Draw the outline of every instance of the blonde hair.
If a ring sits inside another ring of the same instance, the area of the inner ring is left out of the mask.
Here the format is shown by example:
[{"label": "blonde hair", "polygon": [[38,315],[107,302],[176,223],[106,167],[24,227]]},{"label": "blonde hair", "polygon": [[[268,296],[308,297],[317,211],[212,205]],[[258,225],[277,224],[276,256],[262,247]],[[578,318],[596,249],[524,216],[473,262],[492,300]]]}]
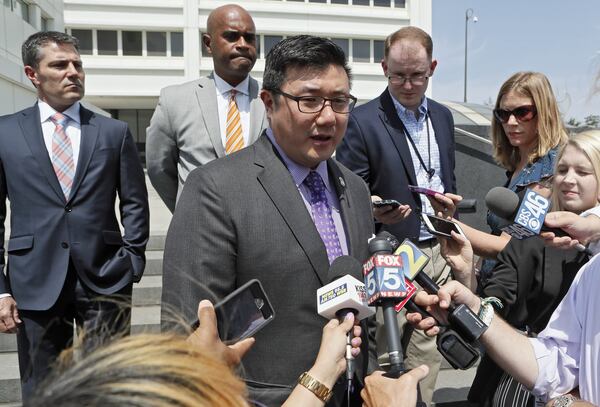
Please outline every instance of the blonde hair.
[{"label": "blonde hair", "polygon": [[52,405],[64,407],[87,406],[143,406],[156,407],[179,406],[183,407],[210,406],[216,407],[225,406],[247,406],[245,384],[222,362],[208,355],[196,345],[187,342],[184,337],[173,334],[140,334],[119,339],[105,346],[100,347],[81,357],[77,346],[62,353],[59,360],[59,364],[43,387],[27,405],[32,406],[45,406]]},{"label": "blonde hair", "polygon": [[[532,99],[537,111],[537,127],[538,135],[537,148],[533,149],[528,158],[528,162],[531,163],[546,155],[551,149],[566,143],[568,136],[564,126],[552,88],[546,76],[537,72],[517,72],[504,82],[499,91],[494,109],[499,109],[503,97],[510,92],[514,92]],[[493,115],[491,125],[491,134],[495,160],[507,170],[514,171],[521,158],[518,148],[512,146],[509,141],[500,122]]]},{"label": "blonde hair", "polygon": [[[600,194],[600,130],[587,130],[570,137],[567,142],[557,155],[555,172],[564,153],[567,146],[573,146],[586,155],[592,166],[595,178],[598,180],[598,185],[596,195]],[[556,194],[552,193],[552,207],[558,210],[562,210]]]}]

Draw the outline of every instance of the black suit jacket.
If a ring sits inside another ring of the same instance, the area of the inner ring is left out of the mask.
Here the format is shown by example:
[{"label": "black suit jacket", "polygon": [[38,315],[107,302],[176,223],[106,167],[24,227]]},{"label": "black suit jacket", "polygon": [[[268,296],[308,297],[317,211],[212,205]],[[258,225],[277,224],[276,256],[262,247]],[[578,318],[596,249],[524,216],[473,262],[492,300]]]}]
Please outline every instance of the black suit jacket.
[{"label": "black suit jacket", "polygon": [[[198,301],[204,298],[218,301],[250,279],[256,278],[262,283],[275,311],[275,319],[256,335],[256,343],[243,360],[243,376],[247,381],[251,397],[268,405],[279,406],[289,394],[300,374],[311,367],[317,355],[325,320],[317,314],[316,290],[329,282],[329,264],[325,248],[290,173],[264,133],[256,143],[236,153],[214,161],[192,171],[186,182],[168,231],[164,255],[163,288],[163,326],[168,326],[173,306],[190,323],[196,319]],[[365,182],[332,159],[328,161],[329,173],[338,194],[350,254],[361,262],[369,256],[367,240],[374,233],[369,195]],[[374,322],[370,321],[370,354],[367,348],[369,339],[363,334],[363,347],[356,371],[362,376],[366,373],[369,353],[376,362],[374,343]],[[363,332],[368,333],[367,325],[363,322]]]},{"label": "black suit jacket", "polygon": [[[379,196],[383,199],[394,199],[404,204],[409,204],[413,211],[407,219],[394,225],[385,225],[382,227],[400,239],[409,238],[419,238],[420,220],[417,212],[421,210],[421,203],[419,195],[409,191],[407,185],[417,185],[416,177],[407,139],[405,135],[403,123],[398,116],[390,94],[387,89],[379,97],[355,109],[350,115],[347,132],[336,153],[336,159],[362,177],[369,186],[371,194]],[[446,192],[456,193],[456,181],[454,173],[455,162],[454,125],[451,113],[447,108],[428,98],[428,110],[439,149],[443,184]]]},{"label": "black suit jacket", "polygon": [[[2,239],[0,243],[0,268],[4,269],[4,223],[6,215],[6,197],[10,200],[11,218],[11,233],[7,248],[8,256],[7,276],[0,272],[0,292],[11,292],[21,310],[48,310],[56,301],[64,284],[70,259],[85,286],[100,294],[110,294],[141,278],[145,264],[144,252],[149,233],[149,212],[144,175],[135,145],[126,123],[101,116],[81,107],[81,140],[79,158],[70,198],[66,200],[54,171],[43,139],[38,105],[0,118],[0,224]],[[126,233],[122,237],[115,211],[115,200],[118,193],[120,203],[120,217]]]}]

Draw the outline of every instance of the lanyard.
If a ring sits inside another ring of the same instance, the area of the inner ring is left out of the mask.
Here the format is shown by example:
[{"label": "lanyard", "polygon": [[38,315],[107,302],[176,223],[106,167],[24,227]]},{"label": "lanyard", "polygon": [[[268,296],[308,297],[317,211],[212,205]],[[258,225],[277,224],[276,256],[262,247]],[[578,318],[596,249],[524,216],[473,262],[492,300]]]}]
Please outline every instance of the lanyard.
[{"label": "lanyard", "polygon": [[435,173],[435,169],[432,167],[431,160],[431,145],[429,123],[429,111],[425,115],[425,123],[427,131],[428,160],[428,166],[426,166],[424,161],[413,139],[408,131],[406,127],[403,122],[403,131],[411,144],[423,169],[426,171],[429,180],[430,182]]}]

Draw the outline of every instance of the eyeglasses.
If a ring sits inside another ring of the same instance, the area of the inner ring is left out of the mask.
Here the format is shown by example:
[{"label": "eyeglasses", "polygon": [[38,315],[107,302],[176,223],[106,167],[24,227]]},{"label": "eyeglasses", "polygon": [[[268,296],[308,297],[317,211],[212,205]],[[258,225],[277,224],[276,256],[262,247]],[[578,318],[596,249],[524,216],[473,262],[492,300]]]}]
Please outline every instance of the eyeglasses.
[{"label": "eyeglasses", "polygon": [[500,109],[495,109],[493,112],[496,119],[503,123],[507,123],[512,115],[517,120],[520,122],[526,122],[531,120],[536,117],[537,113],[535,106],[531,105],[523,105],[525,106],[520,106],[512,110]]},{"label": "eyeglasses", "polygon": [[358,99],[352,95],[348,96],[341,96],[333,98],[327,98],[319,96],[295,96],[284,92],[278,89],[271,90],[271,92],[281,95],[297,102],[299,111],[303,113],[309,113],[309,114],[321,112],[325,107],[328,100],[332,110],[337,113],[346,114],[350,113],[353,109]]},{"label": "eyeglasses", "polygon": [[418,74],[420,75],[409,76],[393,75],[395,76],[389,75],[388,78],[389,81],[392,85],[401,86],[408,82],[412,85],[419,86],[423,85],[428,79],[430,75],[424,74]]}]

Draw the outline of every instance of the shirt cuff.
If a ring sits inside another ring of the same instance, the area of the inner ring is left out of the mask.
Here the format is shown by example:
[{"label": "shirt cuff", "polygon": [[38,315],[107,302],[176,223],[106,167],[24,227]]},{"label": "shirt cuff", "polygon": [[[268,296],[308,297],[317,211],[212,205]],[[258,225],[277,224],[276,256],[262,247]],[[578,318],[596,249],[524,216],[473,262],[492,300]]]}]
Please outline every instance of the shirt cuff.
[{"label": "shirt cuff", "polygon": [[12,297],[12,295],[8,293],[4,293],[0,294],[0,299],[3,298],[8,297]]}]

